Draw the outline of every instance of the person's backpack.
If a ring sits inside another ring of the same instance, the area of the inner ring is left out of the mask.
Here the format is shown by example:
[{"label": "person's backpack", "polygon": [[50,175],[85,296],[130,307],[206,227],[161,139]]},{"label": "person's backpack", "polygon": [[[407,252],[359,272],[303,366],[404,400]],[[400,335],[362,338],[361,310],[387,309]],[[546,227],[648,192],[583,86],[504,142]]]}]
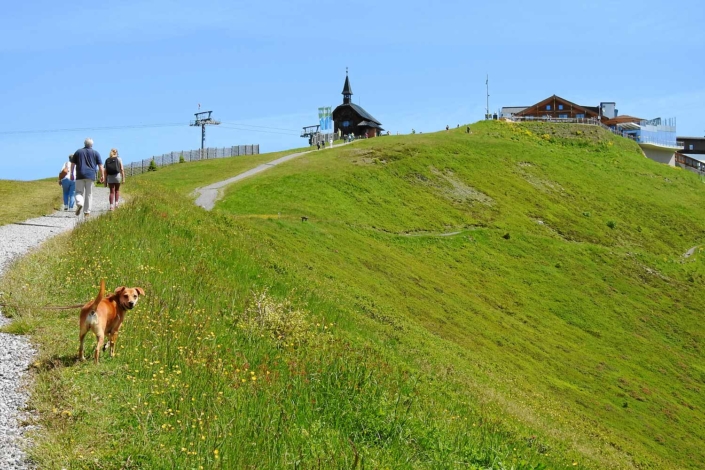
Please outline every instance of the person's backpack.
[{"label": "person's backpack", "polygon": [[116,175],[120,173],[120,166],[117,157],[110,157],[106,160],[105,165],[106,171],[108,175]]}]

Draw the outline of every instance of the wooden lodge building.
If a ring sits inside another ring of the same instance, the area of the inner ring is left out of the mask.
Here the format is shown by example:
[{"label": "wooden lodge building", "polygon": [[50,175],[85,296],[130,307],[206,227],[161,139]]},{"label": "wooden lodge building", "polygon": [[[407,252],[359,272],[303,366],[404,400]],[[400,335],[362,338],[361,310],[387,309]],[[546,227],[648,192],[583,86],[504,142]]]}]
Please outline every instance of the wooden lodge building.
[{"label": "wooden lodge building", "polygon": [[[579,105],[556,95],[551,96],[531,106],[515,106],[502,108],[501,117],[526,120],[537,119],[599,119],[601,112],[600,107],[586,106]],[[602,103],[605,104],[615,104],[613,103]]]},{"label": "wooden lodge building", "polygon": [[334,109],[332,114],[335,125],[335,132],[341,135],[347,135],[352,134],[358,137],[376,137],[383,131],[381,123],[360,106],[353,103],[351,98],[353,93],[350,84],[349,78],[346,72],[346,77],[343,90],[343,103]]}]

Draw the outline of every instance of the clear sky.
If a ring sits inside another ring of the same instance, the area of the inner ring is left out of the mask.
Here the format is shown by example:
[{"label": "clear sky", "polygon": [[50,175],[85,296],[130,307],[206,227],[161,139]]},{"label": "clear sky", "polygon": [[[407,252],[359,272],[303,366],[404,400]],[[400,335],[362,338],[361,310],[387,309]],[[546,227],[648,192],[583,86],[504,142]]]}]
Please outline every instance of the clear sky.
[{"label": "clear sky", "polygon": [[[262,153],[306,145],[299,135],[302,126],[318,123],[317,107],[340,105],[345,69],[349,67],[353,98],[393,133],[426,132],[480,120],[485,109],[485,73],[490,75],[490,110],[504,106],[532,104],[555,93],[579,104],[597,106],[600,101],[615,101],[620,112],[645,118],[677,117],[679,136],[705,134],[705,6],[701,0],[618,2],[602,0],[578,1],[382,1],[358,4],[301,0],[235,1],[64,1],[31,0],[3,3],[0,19],[0,179],[35,179],[57,175],[67,155],[82,146],[84,138],[90,136],[104,159],[115,146],[125,162],[200,146],[200,128],[187,127],[199,103],[225,124],[207,129],[207,146],[259,143]],[[118,127],[174,124],[174,126],[114,129]]]}]

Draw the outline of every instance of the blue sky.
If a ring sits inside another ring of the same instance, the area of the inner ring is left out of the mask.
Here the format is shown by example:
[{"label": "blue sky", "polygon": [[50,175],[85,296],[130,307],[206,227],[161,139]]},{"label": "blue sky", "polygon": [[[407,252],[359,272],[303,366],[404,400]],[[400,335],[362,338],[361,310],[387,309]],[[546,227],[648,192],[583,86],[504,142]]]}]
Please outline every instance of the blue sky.
[{"label": "blue sky", "polygon": [[[482,119],[485,106],[485,73],[490,75],[490,108],[532,104],[555,93],[579,104],[596,106],[600,101],[616,101],[620,113],[645,117],[678,117],[678,134],[702,136],[705,132],[705,64],[705,6],[696,1],[614,3],[610,1],[510,1],[494,2],[454,1],[380,1],[356,8],[347,3],[305,1],[122,1],[118,2],[29,0],[24,2],[5,2],[0,20],[0,179],[27,180],[55,176],[68,154],[81,147],[84,137],[91,136],[104,158],[114,146],[126,162],[200,146],[200,129],[187,126],[199,104],[227,125],[207,129],[207,146],[260,143],[262,153],[305,145],[298,135],[302,126],[317,123],[317,107],[341,104],[345,69],[349,67],[353,98],[393,133],[426,132]],[[60,129],[116,127],[181,123],[171,127],[43,132]]]}]

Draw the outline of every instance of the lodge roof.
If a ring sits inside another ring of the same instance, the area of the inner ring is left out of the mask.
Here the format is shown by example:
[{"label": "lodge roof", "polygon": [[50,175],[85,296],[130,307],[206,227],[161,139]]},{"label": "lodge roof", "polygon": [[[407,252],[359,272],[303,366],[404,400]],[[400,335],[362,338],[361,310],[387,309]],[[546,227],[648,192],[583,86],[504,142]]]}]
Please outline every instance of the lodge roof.
[{"label": "lodge roof", "polygon": [[595,114],[599,114],[599,107],[585,106],[581,106],[555,94],[539,102],[528,107],[524,110],[515,114],[519,116],[534,113],[539,111],[539,108],[554,101],[558,101],[570,106],[575,110],[582,110],[588,112],[588,111]]},{"label": "lodge roof", "polygon": [[620,115],[610,119],[605,119],[601,122],[608,126],[619,125],[623,125],[631,123],[638,124],[643,121],[643,119],[636,117],[628,115]]},{"label": "lodge roof", "polygon": [[377,123],[370,121],[361,121],[358,125],[358,127],[363,127],[380,128],[381,130],[381,126]]}]

